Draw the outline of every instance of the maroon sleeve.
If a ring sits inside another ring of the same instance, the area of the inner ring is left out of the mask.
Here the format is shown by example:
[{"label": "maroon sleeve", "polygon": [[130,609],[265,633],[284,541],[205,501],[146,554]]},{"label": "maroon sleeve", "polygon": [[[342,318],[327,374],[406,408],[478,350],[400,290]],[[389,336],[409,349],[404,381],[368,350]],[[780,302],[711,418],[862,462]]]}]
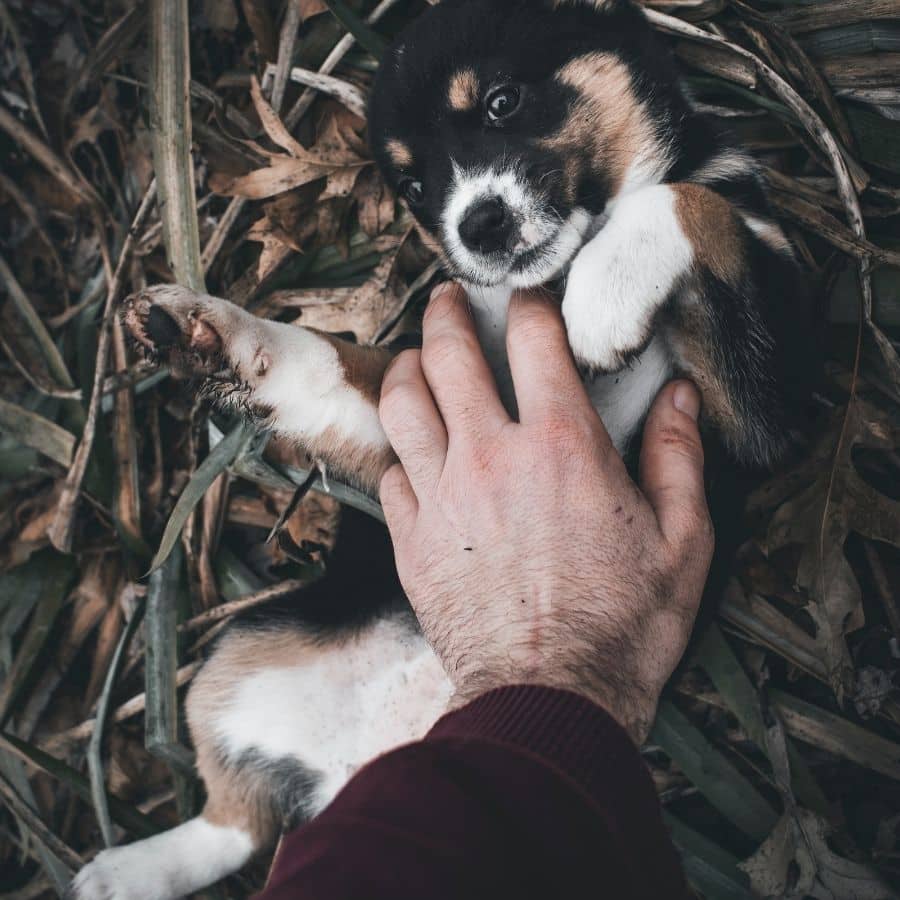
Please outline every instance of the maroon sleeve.
[{"label": "maroon sleeve", "polygon": [[533,686],[517,686],[492,691],[440,720],[425,739],[382,756],[361,770],[317,819],[283,838],[263,900],[373,898],[441,900],[447,898],[635,898],[679,900],[693,896],[686,887],[680,863],[664,826],[654,788],[640,756],[624,730],[603,710],[576,694]]}]

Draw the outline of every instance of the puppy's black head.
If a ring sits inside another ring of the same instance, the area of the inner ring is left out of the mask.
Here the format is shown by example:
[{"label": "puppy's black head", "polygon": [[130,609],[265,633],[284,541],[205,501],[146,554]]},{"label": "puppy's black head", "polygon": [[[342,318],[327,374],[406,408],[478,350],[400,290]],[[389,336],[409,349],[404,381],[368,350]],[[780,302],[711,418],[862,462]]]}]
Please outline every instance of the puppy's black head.
[{"label": "puppy's black head", "polygon": [[595,218],[617,192],[633,181],[657,176],[666,156],[658,96],[675,88],[673,79],[665,86],[646,19],[628,0],[446,0],[409,25],[383,59],[370,104],[370,141],[378,165],[444,255],[454,276],[479,285],[533,286],[554,277],[581,247]]}]

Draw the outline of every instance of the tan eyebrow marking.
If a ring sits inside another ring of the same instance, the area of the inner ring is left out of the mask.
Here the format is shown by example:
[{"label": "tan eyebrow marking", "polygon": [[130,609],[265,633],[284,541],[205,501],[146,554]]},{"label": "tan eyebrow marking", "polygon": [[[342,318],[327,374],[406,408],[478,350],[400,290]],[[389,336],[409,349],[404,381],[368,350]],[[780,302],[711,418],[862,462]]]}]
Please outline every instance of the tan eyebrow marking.
[{"label": "tan eyebrow marking", "polygon": [[451,78],[448,93],[448,102],[451,109],[461,112],[471,110],[476,106],[478,99],[478,79],[473,69],[464,69],[455,73]]},{"label": "tan eyebrow marking", "polygon": [[637,159],[651,162],[662,154],[653,123],[643,103],[635,96],[631,73],[625,64],[612,53],[597,51],[573,59],[557,72],[557,79],[577,92],[577,97],[568,117],[557,134],[542,141],[543,145],[562,154],[566,159],[574,161],[586,149],[591,150],[590,165],[598,173],[602,172],[609,181],[612,193],[618,193],[630,165]]},{"label": "tan eyebrow marking", "polygon": [[389,156],[394,164],[399,167],[407,167],[412,165],[413,159],[412,153],[409,147],[402,141],[395,138],[391,138],[386,143],[386,149]]}]

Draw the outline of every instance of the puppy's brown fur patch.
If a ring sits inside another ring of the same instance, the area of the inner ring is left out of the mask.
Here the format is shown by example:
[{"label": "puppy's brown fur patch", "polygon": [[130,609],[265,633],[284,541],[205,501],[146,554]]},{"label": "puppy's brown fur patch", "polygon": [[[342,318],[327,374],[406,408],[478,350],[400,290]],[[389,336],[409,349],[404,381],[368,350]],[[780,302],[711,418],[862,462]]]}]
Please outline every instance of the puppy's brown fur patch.
[{"label": "puppy's brown fur patch", "polygon": [[262,773],[249,767],[235,768],[224,761],[217,743],[214,724],[245,679],[254,673],[272,667],[289,667],[326,651],[296,632],[274,630],[263,634],[227,633],[195,679],[187,697],[186,710],[192,738],[197,754],[197,768],[206,786],[207,800],[202,816],[213,824],[243,829],[250,833],[256,848],[262,848],[273,844],[281,825],[269,784]]},{"label": "puppy's brown fur patch", "polygon": [[464,69],[457,72],[451,77],[448,92],[448,104],[451,109],[458,112],[464,112],[474,109],[478,101],[478,94],[479,86],[476,73],[471,69]]},{"label": "puppy's brown fur patch", "polygon": [[392,358],[390,352],[379,347],[351,343],[326,332],[310,328],[334,347],[337,352],[347,384],[358,391],[375,406],[379,402],[382,383],[385,371]]},{"label": "puppy's brown fur patch", "polygon": [[386,143],[386,150],[394,165],[400,168],[405,168],[411,166],[413,162],[413,156],[410,148],[406,143],[396,138],[391,138]]},{"label": "puppy's brown fur patch", "polygon": [[[607,180],[611,196],[617,193],[631,164],[638,158],[661,157],[659,144],[651,118],[636,97],[629,68],[614,53],[594,52],[574,59],[556,74],[560,81],[577,92],[578,97],[558,134],[541,142],[550,150],[562,156],[570,172],[575,175],[584,164]],[[580,160],[577,165],[572,160]]]},{"label": "puppy's brown fur patch", "polygon": [[729,203],[719,195],[705,187],[687,183],[680,183],[671,186],[676,198],[676,213],[680,221],[683,232],[693,246],[697,262],[726,284],[735,285],[743,272],[745,264],[744,245],[742,226]]},{"label": "puppy's brown fur patch", "polygon": [[680,369],[695,382],[703,398],[703,416],[722,432],[726,439],[739,440],[742,426],[738,419],[738,412],[731,401],[730,394],[721,376],[716,363],[710,358],[710,343],[715,332],[709,321],[709,311],[703,303],[688,301],[677,305],[668,315],[668,335]]}]

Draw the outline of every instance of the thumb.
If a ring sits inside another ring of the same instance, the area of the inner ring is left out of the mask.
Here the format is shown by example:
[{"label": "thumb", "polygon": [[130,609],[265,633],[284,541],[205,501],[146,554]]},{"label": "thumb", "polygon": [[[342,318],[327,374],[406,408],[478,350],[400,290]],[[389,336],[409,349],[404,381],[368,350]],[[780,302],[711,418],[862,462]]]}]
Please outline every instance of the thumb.
[{"label": "thumb", "polygon": [[670,544],[681,547],[705,537],[711,547],[711,530],[703,477],[704,454],[697,423],[701,401],[699,393],[693,384],[686,380],[669,383],[658,395],[649,413],[644,430],[640,461],[640,476],[641,488],[654,510],[662,532]]}]

